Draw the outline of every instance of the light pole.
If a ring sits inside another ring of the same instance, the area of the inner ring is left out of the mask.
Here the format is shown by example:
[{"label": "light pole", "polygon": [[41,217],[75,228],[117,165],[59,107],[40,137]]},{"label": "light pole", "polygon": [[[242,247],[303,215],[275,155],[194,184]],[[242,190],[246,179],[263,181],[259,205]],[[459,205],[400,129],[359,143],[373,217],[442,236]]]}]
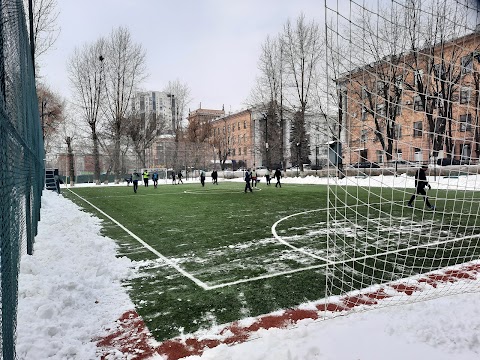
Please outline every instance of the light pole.
[{"label": "light pole", "polygon": [[296,143],[297,153],[297,178],[299,175],[299,156],[300,142],[298,142]]},{"label": "light pole", "polygon": [[265,147],[266,165],[267,169],[269,169],[269,155],[268,136],[268,117],[266,113],[264,113],[262,114],[264,121],[265,119]]},{"label": "light pole", "polygon": [[47,105],[47,100],[43,99],[42,98],[41,109],[42,126],[42,130],[43,140],[45,140],[45,117],[47,114],[45,113],[45,109]]}]

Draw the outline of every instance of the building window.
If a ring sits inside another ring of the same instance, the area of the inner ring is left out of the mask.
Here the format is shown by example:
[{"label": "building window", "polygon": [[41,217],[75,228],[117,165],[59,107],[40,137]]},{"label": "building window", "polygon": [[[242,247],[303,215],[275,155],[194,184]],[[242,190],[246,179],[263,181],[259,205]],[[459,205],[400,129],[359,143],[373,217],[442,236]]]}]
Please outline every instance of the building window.
[{"label": "building window", "polygon": [[240,122],[238,122],[238,129],[239,131],[241,127],[240,126]]},{"label": "building window", "polygon": [[238,144],[241,144],[241,135],[238,135]]},{"label": "building window", "polygon": [[239,156],[242,155],[242,149],[240,148],[238,148],[238,154]]},{"label": "building window", "polygon": [[443,117],[438,117],[435,122],[435,128],[434,130],[435,134],[442,134],[445,132],[446,124],[446,119]]},{"label": "building window", "polygon": [[237,149],[233,148],[232,151],[231,156],[235,156],[235,150]]},{"label": "building window", "polygon": [[402,149],[398,149],[396,150],[397,158],[398,160],[402,160],[403,158],[403,154]]},{"label": "building window", "polygon": [[361,135],[360,139],[363,143],[367,142],[368,130],[366,129],[362,129],[361,131]]},{"label": "building window", "polygon": [[245,156],[246,154],[247,156],[247,147],[244,147],[243,151]]},{"label": "building window", "polygon": [[403,76],[401,75],[395,77],[395,87],[398,89],[400,89],[400,93],[403,88]]},{"label": "building window", "polygon": [[460,131],[463,132],[467,131],[471,131],[471,128],[472,118],[471,114],[465,114],[460,116]]},{"label": "building window", "polygon": [[246,140],[246,136],[247,135],[243,134],[243,140],[242,140],[245,145]]},{"label": "building window", "polygon": [[384,151],[382,150],[377,150],[377,162],[381,164],[382,163],[384,162]]},{"label": "building window", "polygon": [[462,74],[464,74],[472,72],[473,66],[473,56],[470,54],[461,58],[461,68]]},{"label": "building window", "polygon": [[401,124],[395,124],[394,131],[394,139],[400,139],[402,136],[402,128]]},{"label": "building window", "polygon": [[245,119],[244,124],[244,129],[248,128],[247,127],[247,123]]},{"label": "building window", "polygon": [[461,156],[461,160],[466,161],[470,161],[471,159],[471,148],[470,144],[461,144],[460,146]]},{"label": "building window", "polygon": [[414,99],[414,110],[418,111],[422,111],[423,109],[423,105],[422,100],[420,96],[415,96]]},{"label": "building window", "polygon": [[423,125],[422,121],[418,121],[413,123],[413,136],[416,137],[421,137],[422,135],[423,129]]},{"label": "building window", "polygon": [[460,93],[460,104],[467,104],[470,102],[471,92],[471,88],[467,87],[463,87],[465,88],[461,88]]},{"label": "building window", "polygon": [[367,119],[367,110],[365,106],[366,105],[362,105],[361,120],[364,121]]}]

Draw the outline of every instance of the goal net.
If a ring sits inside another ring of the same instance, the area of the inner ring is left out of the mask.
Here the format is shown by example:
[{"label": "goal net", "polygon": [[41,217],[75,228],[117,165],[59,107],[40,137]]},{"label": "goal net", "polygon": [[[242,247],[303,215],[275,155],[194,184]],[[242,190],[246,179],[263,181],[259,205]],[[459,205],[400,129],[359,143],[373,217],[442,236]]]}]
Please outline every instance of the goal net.
[{"label": "goal net", "polygon": [[[480,224],[479,216],[480,185],[478,181],[480,146],[479,107],[480,95],[480,39],[479,14],[474,2],[459,0],[351,1],[326,1],[327,76],[330,81],[327,87],[329,113],[337,113],[332,135],[336,156],[330,157],[330,169],[337,175],[329,180],[328,258],[327,296],[341,296],[358,291],[357,301],[361,303],[376,302],[375,294],[388,299],[388,290],[396,289],[406,296],[400,301],[414,301],[471,289],[467,280],[463,289],[451,285],[459,279],[474,278],[478,271]],[[392,297],[390,303],[400,299]]]}]

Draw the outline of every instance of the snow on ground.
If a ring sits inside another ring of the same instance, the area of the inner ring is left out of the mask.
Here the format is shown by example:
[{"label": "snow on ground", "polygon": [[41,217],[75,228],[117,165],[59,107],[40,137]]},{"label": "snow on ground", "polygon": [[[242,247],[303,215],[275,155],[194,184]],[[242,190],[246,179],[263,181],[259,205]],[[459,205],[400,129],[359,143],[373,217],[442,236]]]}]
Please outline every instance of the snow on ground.
[{"label": "snow on ground", "polygon": [[[19,360],[68,359],[88,360],[95,359],[96,346],[94,340],[106,332],[124,312],[133,309],[133,304],[120,284],[121,280],[131,276],[134,265],[128,258],[116,258],[114,241],[100,235],[100,221],[61,196],[49,191],[44,191],[38,235],[35,240],[34,256],[23,255],[20,268],[17,334],[17,352]],[[254,340],[231,347],[224,345],[205,351],[201,357],[194,356],[189,359],[234,360],[302,360],[306,359],[339,360],[394,360],[399,359],[471,360],[480,358],[480,283],[465,280],[449,285],[452,292],[461,292],[452,287],[465,288],[467,282],[472,292],[411,304],[361,312],[324,321],[303,320],[289,330],[275,329],[260,331]],[[401,176],[339,180],[339,184],[356,183],[367,186],[391,186],[413,188],[413,178]],[[463,176],[458,179],[430,178],[433,187],[442,188],[453,186],[466,189],[480,188],[476,176]],[[292,183],[325,183],[327,179],[307,178],[282,178],[285,187]],[[127,358],[120,354],[108,360]],[[330,184],[338,180],[329,178]]]}]

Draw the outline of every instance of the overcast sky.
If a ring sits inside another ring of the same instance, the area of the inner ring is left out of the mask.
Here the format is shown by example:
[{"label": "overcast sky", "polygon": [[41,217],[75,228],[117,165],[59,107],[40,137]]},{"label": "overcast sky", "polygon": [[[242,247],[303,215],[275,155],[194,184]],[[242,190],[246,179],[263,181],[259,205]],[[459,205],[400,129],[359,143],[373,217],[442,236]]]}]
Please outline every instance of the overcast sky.
[{"label": "overcast sky", "polygon": [[169,81],[177,80],[190,86],[192,101],[188,107],[192,110],[197,109],[201,102],[202,108],[220,109],[224,103],[226,112],[245,108],[244,103],[248,97],[258,74],[257,67],[261,45],[268,35],[276,36],[289,18],[293,21],[303,12],[309,21],[314,19],[323,26],[324,20],[324,0],[169,0],[84,0],[80,1],[58,0],[60,34],[54,49],[40,59],[41,65],[40,74],[51,89],[69,99],[70,88],[65,65],[75,48],[93,42],[101,36],[108,36],[115,27],[127,26],[134,40],[142,45],[147,53],[147,66],[149,77],[142,87],[145,90],[163,90]]}]

